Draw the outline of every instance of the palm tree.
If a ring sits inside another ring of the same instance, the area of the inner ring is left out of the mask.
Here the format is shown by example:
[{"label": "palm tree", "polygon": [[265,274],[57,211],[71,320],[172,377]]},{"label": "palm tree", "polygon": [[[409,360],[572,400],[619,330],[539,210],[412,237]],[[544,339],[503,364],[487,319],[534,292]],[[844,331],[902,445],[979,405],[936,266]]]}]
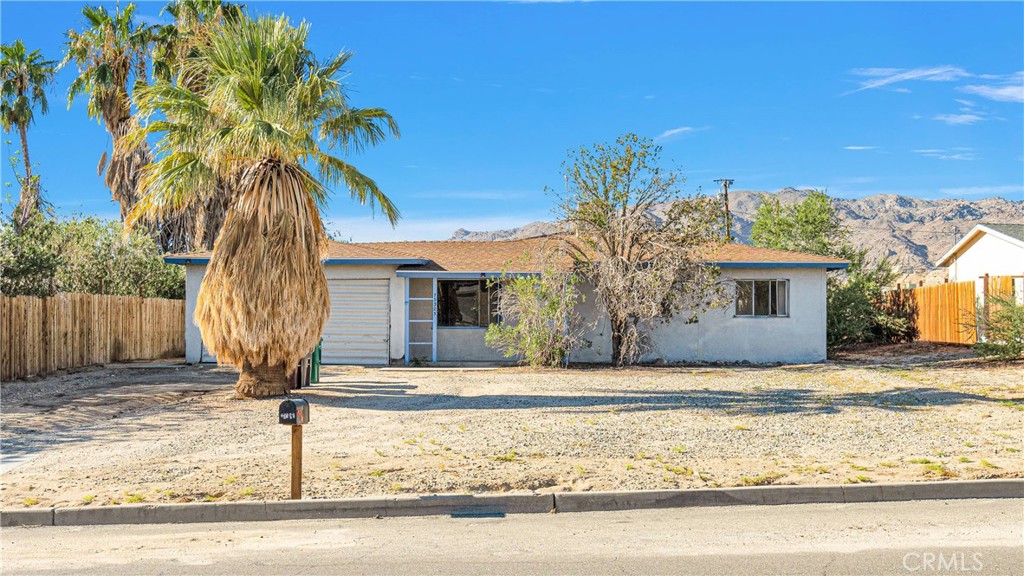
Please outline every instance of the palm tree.
[{"label": "palm tree", "polygon": [[113,149],[108,162],[106,151],[101,157],[97,170],[101,175],[106,168],[105,183],[120,206],[123,220],[139,197],[137,186],[140,170],[152,161],[152,153],[144,140],[125,146],[122,139],[136,126],[131,107],[131,85],[144,85],[147,71],[147,58],[153,35],[152,27],[136,24],[134,20],[135,4],[128,4],[123,10],[118,6],[112,14],[102,7],[85,6],[82,12],[88,26],[81,32],[70,29],[67,33],[66,53],[60,66],[75,62],[79,74],[68,89],[68,104],[69,108],[76,97],[84,94],[88,96],[87,111],[90,117],[102,121],[113,142]]},{"label": "palm tree", "polygon": [[206,79],[198,91],[162,80],[136,93],[139,109],[150,121],[133,135],[134,141],[159,133],[158,160],[146,169],[141,181],[146,192],[128,218],[130,224],[145,216],[158,217],[228,190],[229,208],[198,295],[195,317],[204,341],[220,360],[241,368],[235,392],[241,397],[263,397],[288,393],[287,375],[318,341],[329,312],[328,288],[321,259],[326,239],[320,212],[328,198],[328,187],[344,183],[359,203],[376,205],[393,224],[400,213],[372,180],[333,154],[335,148],[352,153],[399,133],[389,113],[377,108],[359,109],[349,106],[339,74],[352,55],[346,52],[320,63],[306,47],[309,25],[291,26],[285,17],[229,22],[187,61],[185,69]]},{"label": "palm tree", "polygon": [[[172,16],[175,22],[156,28],[152,56],[155,78],[178,84],[194,92],[202,92],[205,87],[205,78],[198,68],[185,66],[189,59],[198,56],[199,47],[209,44],[210,38],[218,33],[224,23],[245,17],[242,5],[216,0],[173,0],[161,11]],[[193,205],[185,206],[163,226],[164,245],[179,250],[210,250],[224,220],[230,195],[224,182],[218,181],[213,184],[217,191]],[[160,222],[149,222],[156,226]]]},{"label": "palm tree", "polygon": [[0,94],[0,121],[6,133],[17,127],[20,136],[25,173],[21,185],[19,201],[14,213],[14,222],[18,228],[22,227],[39,205],[39,193],[38,176],[33,176],[27,138],[27,129],[34,119],[33,107],[38,106],[42,115],[49,111],[45,88],[52,82],[56,72],[56,62],[44,59],[39,49],[28,52],[20,39],[12,43],[0,46]]}]

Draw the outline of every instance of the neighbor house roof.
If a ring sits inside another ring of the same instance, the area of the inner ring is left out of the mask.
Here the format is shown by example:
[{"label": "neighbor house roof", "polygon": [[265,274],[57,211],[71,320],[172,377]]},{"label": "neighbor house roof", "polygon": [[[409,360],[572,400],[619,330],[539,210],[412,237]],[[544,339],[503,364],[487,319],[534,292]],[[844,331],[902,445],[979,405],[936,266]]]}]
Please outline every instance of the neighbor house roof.
[{"label": "neighbor house roof", "polygon": [[[558,236],[543,236],[525,239],[492,241],[425,241],[354,243],[329,242],[325,257],[325,265],[361,264],[388,264],[400,266],[399,276],[452,274],[499,274],[503,272],[537,272],[541,266],[540,257],[546,246],[553,246]],[[713,263],[723,268],[776,267],[810,267],[832,269],[845,268],[849,262],[837,258],[737,244],[724,244],[719,249]],[[209,260],[210,252],[169,255],[164,261],[176,264],[206,264]]]},{"label": "neighbor house roof", "polygon": [[944,267],[949,265],[955,257],[967,250],[984,234],[990,234],[1023,248],[1024,248],[1024,224],[997,224],[983,223],[977,225],[936,262],[937,266]]}]

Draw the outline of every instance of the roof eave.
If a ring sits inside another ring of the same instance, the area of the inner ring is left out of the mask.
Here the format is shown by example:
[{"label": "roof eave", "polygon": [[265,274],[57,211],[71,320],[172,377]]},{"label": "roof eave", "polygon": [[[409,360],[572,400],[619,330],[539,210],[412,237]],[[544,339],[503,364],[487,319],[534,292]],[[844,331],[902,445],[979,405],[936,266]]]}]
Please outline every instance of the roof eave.
[{"label": "roof eave", "polygon": [[[392,265],[396,266],[411,265],[424,265],[429,264],[430,260],[419,258],[328,258],[323,261],[324,265]],[[163,260],[169,264],[185,265],[198,264],[209,264],[210,257],[197,257],[167,256]]]},{"label": "roof eave", "polygon": [[427,278],[450,279],[462,279],[469,280],[485,278],[495,278],[505,276],[535,276],[540,274],[540,272],[532,271],[458,271],[436,270],[398,270],[396,273],[397,277],[406,278]]},{"label": "roof eave", "polygon": [[827,270],[838,270],[848,268],[850,262],[734,262],[731,261],[727,262],[716,262],[715,265],[719,268],[823,268]]}]

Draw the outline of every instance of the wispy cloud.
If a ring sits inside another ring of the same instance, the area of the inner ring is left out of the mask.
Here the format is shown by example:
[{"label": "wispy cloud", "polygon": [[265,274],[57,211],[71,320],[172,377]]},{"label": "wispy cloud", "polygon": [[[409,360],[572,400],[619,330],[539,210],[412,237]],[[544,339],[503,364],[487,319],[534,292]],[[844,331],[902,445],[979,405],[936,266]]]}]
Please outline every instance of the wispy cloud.
[{"label": "wispy cloud", "polygon": [[950,125],[970,125],[975,123],[984,119],[983,117],[973,113],[962,113],[960,114],[942,114],[933,116],[933,120],[938,120]]},{"label": "wispy cloud", "polygon": [[908,81],[954,81],[972,76],[966,70],[955,66],[947,65],[945,66],[922,67],[910,69],[890,68],[858,68],[851,70],[852,74],[867,78],[860,82],[860,87],[845,94],[851,94],[865,90],[881,88],[890,85]]},{"label": "wispy cloud", "polygon": [[842,148],[845,150],[858,151],[862,151],[875,150],[877,147],[873,146],[849,145]]},{"label": "wispy cloud", "polygon": [[[944,65],[942,66],[920,67],[911,69],[874,67],[870,68],[857,68],[850,70],[851,74],[861,77],[858,88],[845,92],[843,96],[866,90],[884,88],[898,92],[909,92],[908,88],[894,86],[906,82],[919,81],[942,82],[959,82],[973,78],[976,82],[955,87],[958,91],[982,97],[990,100],[1004,102],[1024,102],[1024,71],[1007,74],[974,74],[958,66]],[[964,105],[973,107],[973,102]]]},{"label": "wispy cloud", "polygon": [[942,194],[950,196],[993,196],[1014,195],[1021,194],[1024,190],[1024,185],[997,185],[993,186],[979,186],[965,187],[943,188],[939,190]]},{"label": "wispy cloud", "polygon": [[1009,102],[1024,102],[1024,84],[996,86],[990,85],[969,85],[958,88],[959,90],[968,93],[973,94],[996,101]]},{"label": "wispy cloud", "polygon": [[677,137],[693,133],[697,131],[706,129],[706,127],[681,126],[679,127],[666,130],[654,138],[654,142],[662,142]]},{"label": "wispy cloud", "polygon": [[978,155],[974,153],[972,148],[966,147],[957,147],[949,149],[940,149],[932,148],[911,150],[913,152],[919,154],[924,157],[943,160],[969,161],[978,159]]}]

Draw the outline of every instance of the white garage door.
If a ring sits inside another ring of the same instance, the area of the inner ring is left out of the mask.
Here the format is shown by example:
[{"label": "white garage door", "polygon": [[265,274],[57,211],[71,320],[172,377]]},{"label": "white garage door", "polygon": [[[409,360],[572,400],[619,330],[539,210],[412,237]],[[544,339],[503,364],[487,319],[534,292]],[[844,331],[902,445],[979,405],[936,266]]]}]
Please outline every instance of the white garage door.
[{"label": "white garage door", "polygon": [[331,313],[323,335],[322,362],[330,364],[389,364],[389,326],[390,322],[389,279],[357,280],[329,280]]}]

